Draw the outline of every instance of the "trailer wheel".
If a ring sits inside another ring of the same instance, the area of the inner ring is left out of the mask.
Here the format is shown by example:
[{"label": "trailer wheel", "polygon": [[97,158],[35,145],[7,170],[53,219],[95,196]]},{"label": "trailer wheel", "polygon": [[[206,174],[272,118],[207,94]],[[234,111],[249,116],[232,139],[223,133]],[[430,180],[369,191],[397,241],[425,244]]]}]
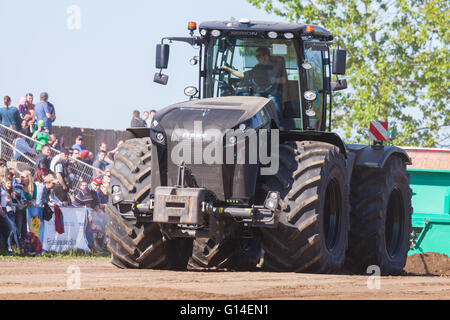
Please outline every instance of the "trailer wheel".
[{"label": "trailer wheel", "polygon": [[[106,231],[108,239],[107,249],[111,254],[111,263],[120,268],[185,269],[192,250],[192,240],[186,239],[180,239],[168,240],[161,234],[159,225],[155,223],[137,224],[131,206],[127,204],[120,204],[113,205],[111,198],[106,208],[109,217],[109,221],[106,227]],[[151,142],[149,138],[141,138],[128,140],[122,144],[114,159],[114,164],[111,170],[111,189],[119,186],[124,199],[141,202],[149,195],[151,188]]]},{"label": "trailer wheel", "polygon": [[362,168],[355,168],[352,175],[351,188],[351,212],[350,216],[351,230],[349,236],[349,247],[345,263],[346,269],[352,272],[366,274],[368,266],[374,265],[379,267],[382,275],[399,275],[405,266],[410,243],[412,209],[411,204],[412,191],[409,186],[409,175],[406,170],[406,165],[403,160],[396,156],[392,156],[382,169]]},{"label": "trailer wheel", "polygon": [[337,147],[326,143],[305,141],[306,142],[290,142],[280,145],[280,165],[277,175],[263,177],[264,196],[269,191],[279,191],[281,195],[281,211],[278,226],[274,229],[260,228],[264,253],[264,269],[275,271],[284,271],[326,273],[335,273],[340,271],[344,262],[349,226],[349,190],[347,180],[347,172],[345,159]]}]

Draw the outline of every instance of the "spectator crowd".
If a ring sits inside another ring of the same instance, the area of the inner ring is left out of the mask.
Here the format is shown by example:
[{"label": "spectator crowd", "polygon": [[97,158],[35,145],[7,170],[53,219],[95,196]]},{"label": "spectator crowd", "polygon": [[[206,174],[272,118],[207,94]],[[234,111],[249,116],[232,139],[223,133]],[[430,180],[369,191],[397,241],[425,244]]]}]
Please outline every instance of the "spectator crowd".
[{"label": "spectator crowd", "polygon": [[[96,172],[100,174],[89,181],[85,181],[75,172],[71,171],[70,161],[75,161],[73,149],[66,148],[53,158],[50,157],[50,146],[46,143],[38,155],[33,175],[28,169],[20,173],[14,169],[8,168],[6,160],[0,158],[0,251],[7,251],[12,254],[25,252],[35,254],[36,250],[30,250],[30,243],[40,241],[27,232],[27,224],[26,209],[30,207],[42,207],[44,211],[43,215],[45,220],[45,212],[52,208],[56,212],[60,207],[88,207],[94,209],[96,215],[101,216],[101,220],[105,220],[104,209],[108,201],[108,191],[111,178],[111,174],[108,168],[111,160],[104,152],[100,151],[103,156],[98,160],[105,170]],[[91,250],[94,249],[93,232],[105,231],[98,227],[99,224],[91,213],[88,217],[88,228],[90,232],[87,236],[88,243]],[[75,193],[73,187],[77,180],[79,184],[79,191]],[[111,151],[107,154],[111,156]]]},{"label": "spectator crowd", "polygon": [[[1,124],[37,141],[36,146],[31,146],[24,138],[16,138],[14,147],[21,152],[14,156],[15,160],[21,161],[21,157],[32,154],[36,158],[34,170],[19,171],[7,167],[7,159],[0,159],[0,251],[7,251],[12,254],[19,253],[38,254],[42,248],[37,237],[31,232],[27,232],[27,207],[42,207],[45,214],[52,206],[55,213],[60,211],[59,206],[89,207],[98,213],[97,219],[94,215],[88,216],[87,238],[89,246],[92,250],[94,246],[93,234],[101,229],[98,222],[98,216],[104,220],[104,209],[108,201],[108,193],[111,176],[109,168],[113,163],[114,156],[123,142],[121,139],[115,148],[109,151],[106,142],[100,143],[96,156],[85,146],[83,136],[78,136],[71,147],[64,146],[64,136],[55,137],[52,126],[56,118],[55,106],[49,101],[49,95],[45,91],[39,95],[40,102],[33,104],[34,95],[30,93],[21,98],[17,107],[11,106],[11,99],[8,95],[4,97],[4,107],[0,108],[0,116]],[[135,110],[131,122],[131,127],[148,127],[157,111],[143,112],[141,119],[139,111]],[[83,180],[79,173],[71,169],[78,162],[84,162],[94,168],[93,178],[89,181]],[[52,157],[52,148],[60,152]],[[76,184],[78,185],[78,192],[73,192]]]},{"label": "spectator crowd", "polygon": [[138,110],[134,110],[130,125],[131,128],[145,127],[149,127],[151,124],[156,113],[156,110],[151,110],[150,112],[146,111],[145,110],[142,114],[142,118],[140,115],[140,111]]}]

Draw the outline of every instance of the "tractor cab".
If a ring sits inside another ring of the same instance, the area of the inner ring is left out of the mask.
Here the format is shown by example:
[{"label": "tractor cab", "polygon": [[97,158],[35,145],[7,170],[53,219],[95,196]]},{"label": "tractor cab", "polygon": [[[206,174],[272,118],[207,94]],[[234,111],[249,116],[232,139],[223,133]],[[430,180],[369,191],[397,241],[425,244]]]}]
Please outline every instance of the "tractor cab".
[{"label": "tractor cab", "polygon": [[[182,38],[164,38],[161,44],[157,46],[157,57],[156,66],[162,70],[167,67],[169,50],[168,44],[164,44],[164,40],[175,41],[184,41],[200,48],[200,55],[191,60],[191,64],[199,64],[199,88],[188,87],[185,93],[195,98],[212,98],[228,96],[259,96],[272,99],[277,109],[277,126],[284,130],[309,130],[326,131],[326,111],[331,109],[331,92],[347,88],[345,80],[331,83],[331,74],[345,74],[345,50],[335,50],[332,69],[329,47],[333,38],[328,31],[318,26],[308,25],[251,21],[243,19],[238,21],[219,21],[205,22],[200,25],[200,37]],[[155,75],[155,82],[166,84],[168,77],[160,72]],[[188,27],[192,35],[197,26],[191,22]]]}]

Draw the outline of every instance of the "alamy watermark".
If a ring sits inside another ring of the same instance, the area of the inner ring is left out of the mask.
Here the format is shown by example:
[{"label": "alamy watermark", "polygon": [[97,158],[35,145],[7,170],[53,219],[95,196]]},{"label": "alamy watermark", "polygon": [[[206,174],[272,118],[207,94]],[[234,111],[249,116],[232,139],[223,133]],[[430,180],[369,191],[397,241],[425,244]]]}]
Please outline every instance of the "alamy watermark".
[{"label": "alamy watermark", "polygon": [[179,164],[183,162],[186,164],[205,164],[209,165],[218,164],[261,164],[261,175],[273,175],[277,173],[279,168],[279,130],[275,129],[261,129],[257,130],[243,127],[233,130],[229,130],[224,134],[218,129],[212,127],[204,131],[202,121],[194,121],[194,127],[193,131],[177,128],[173,130],[171,137],[171,142],[174,143],[171,154],[171,159],[174,164]]},{"label": "alamy watermark", "polygon": [[81,8],[77,5],[70,5],[67,9],[66,11],[68,16],[67,15],[66,25],[69,30],[80,30],[81,28]]},{"label": "alamy watermark", "polygon": [[367,282],[367,288],[370,290],[378,289],[377,290],[381,289],[381,270],[379,266],[377,265],[369,265],[366,271],[367,274],[372,274],[368,277]]},{"label": "alamy watermark", "polygon": [[79,290],[81,287],[81,273],[80,268],[76,265],[72,265],[67,268],[66,273],[68,274],[66,282],[66,286],[68,290]]}]

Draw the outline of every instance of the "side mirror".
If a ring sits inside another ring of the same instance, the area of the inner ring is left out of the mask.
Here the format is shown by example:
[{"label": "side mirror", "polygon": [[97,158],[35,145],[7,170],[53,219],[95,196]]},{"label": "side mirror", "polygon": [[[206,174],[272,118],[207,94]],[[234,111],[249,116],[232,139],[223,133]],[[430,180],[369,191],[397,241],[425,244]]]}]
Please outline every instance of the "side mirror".
[{"label": "side mirror", "polygon": [[167,69],[168,65],[169,55],[169,45],[167,44],[157,44],[156,49],[156,68],[159,69]]},{"label": "side mirror", "polygon": [[332,74],[344,75],[346,70],[346,50],[336,49],[335,51],[334,49],[333,60]]},{"label": "side mirror", "polygon": [[343,80],[332,81],[331,84],[331,89],[332,91],[336,91],[343,90],[347,88],[347,83],[345,79],[341,79]]},{"label": "side mirror", "polygon": [[169,76],[161,73],[155,73],[154,80],[152,80],[156,83],[163,84],[161,85],[166,85],[168,81]]}]

